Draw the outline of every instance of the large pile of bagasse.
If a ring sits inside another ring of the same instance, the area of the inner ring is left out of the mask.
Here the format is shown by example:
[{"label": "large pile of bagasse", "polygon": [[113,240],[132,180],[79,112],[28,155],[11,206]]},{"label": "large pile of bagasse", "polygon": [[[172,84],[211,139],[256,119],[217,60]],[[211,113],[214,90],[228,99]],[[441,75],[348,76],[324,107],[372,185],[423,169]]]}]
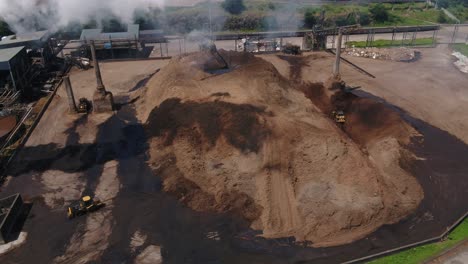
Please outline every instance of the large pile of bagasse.
[{"label": "large pile of bagasse", "polygon": [[[163,180],[164,190],[174,195],[182,202],[195,210],[225,212],[237,214],[250,222],[253,229],[262,230],[264,237],[271,238],[294,236],[298,241],[312,241],[314,246],[328,246],[348,243],[364,236],[384,224],[394,223],[415,209],[423,197],[422,189],[414,178],[398,166],[402,151],[399,142],[407,140],[414,131],[405,124],[398,124],[398,138],[386,134],[372,141],[365,150],[342,131],[299,90],[280,74],[272,64],[250,54],[221,51],[222,59],[216,53],[202,52],[175,58],[148,82],[145,88],[139,91],[140,99],[137,103],[138,116],[146,127],[150,145],[150,165]],[[229,66],[229,70],[222,70],[225,60]]]}]

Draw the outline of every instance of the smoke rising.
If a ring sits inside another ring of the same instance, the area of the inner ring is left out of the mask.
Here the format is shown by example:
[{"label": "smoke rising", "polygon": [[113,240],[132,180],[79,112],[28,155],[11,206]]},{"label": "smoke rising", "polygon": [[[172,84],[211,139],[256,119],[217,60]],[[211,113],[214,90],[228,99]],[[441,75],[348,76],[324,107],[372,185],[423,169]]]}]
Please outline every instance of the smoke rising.
[{"label": "smoke rising", "polygon": [[54,31],[72,22],[79,21],[77,22],[85,23],[91,19],[95,19],[98,22],[107,17],[117,17],[126,23],[132,23],[134,12],[138,9],[147,9],[157,7],[164,7],[164,0],[64,0],[0,0],[0,18],[7,22],[15,33],[21,33],[33,31],[40,29],[48,29]]}]

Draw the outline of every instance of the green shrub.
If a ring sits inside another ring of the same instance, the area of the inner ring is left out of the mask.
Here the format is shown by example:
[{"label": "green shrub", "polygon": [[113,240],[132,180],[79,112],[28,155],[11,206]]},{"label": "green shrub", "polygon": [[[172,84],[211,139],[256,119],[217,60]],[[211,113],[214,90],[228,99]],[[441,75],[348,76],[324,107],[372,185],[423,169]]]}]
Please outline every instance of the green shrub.
[{"label": "green shrub", "polygon": [[4,21],[0,21],[0,36],[4,36],[13,34],[13,33],[10,29],[9,25],[5,22]]},{"label": "green shrub", "polygon": [[231,14],[237,15],[242,13],[246,8],[244,4],[243,0],[226,0],[222,3],[222,7],[226,10],[225,11]]},{"label": "green shrub", "polygon": [[361,12],[357,15],[359,16],[358,21],[360,25],[365,26],[370,24],[371,22],[371,18],[369,14],[364,12]]},{"label": "green shrub", "polygon": [[445,23],[447,22],[447,18],[445,14],[441,9],[438,14],[437,22],[438,21],[440,23]]},{"label": "green shrub", "polygon": [[133,21],[135,24],[139,24],[140,28],[140,30],[147,30],[160,28],[160,23],[158,19],[159,14],[160,16],[161,10],[157,8],[150,8],[147,10],[139,9],[135,10],[134,15]]},{"label": "green shrub", "polygon": [[240,31],[249,30],[247,31],[256,30],[277,30],[278,24],[274,16],[268,16],[260,14],[252,13],[240,15],[235,16],[231,16],[227,18],[224,24],[224,30],[231,31]]},{"label": "green shrub", "polygon": [[389,17],[389,14],[384,5],[379,3],[379,4],[372,6],[369,10],[374,20],[378,22],[383,22],[388,21]]},{"label": "green shrub", "polygon": [[346,15],[338,16],[335,18],[335,22],[336,26],[340,26],[338,27],[344,26],[356,24],[356,19],[354,15],[350,13],[351,14]]},{"label": "green shrub", "polygon": [[307,10],[304,15],[304,27],[307,28],[313,28],[313,26],[317,23],[316,18],[313,11],[311,10]]}]

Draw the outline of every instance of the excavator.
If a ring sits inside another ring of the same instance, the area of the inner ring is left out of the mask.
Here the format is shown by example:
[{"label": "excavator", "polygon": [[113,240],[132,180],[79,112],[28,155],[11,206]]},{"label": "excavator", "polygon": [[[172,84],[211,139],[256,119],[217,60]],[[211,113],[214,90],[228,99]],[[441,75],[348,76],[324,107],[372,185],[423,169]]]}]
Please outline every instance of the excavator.
[{"label": "excavator", "polygon": [[73,203],[67,208],[67,215],[69,219],[72,219],[78,216],[81,216],[87,214],[88,212],[92,212],[97,210],[105,206],[105,204],[99,200],[98,199],[94,199],[90,196],[83,196],[80,200]]}]

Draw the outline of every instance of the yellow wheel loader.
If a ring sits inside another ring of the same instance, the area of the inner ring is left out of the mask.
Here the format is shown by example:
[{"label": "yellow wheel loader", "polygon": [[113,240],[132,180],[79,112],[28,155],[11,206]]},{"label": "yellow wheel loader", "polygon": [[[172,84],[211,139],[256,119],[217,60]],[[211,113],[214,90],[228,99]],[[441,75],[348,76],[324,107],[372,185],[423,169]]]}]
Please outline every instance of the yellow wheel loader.
[{"label": "yellow wheel loader", "polygon": [[333,118],[336,123],[343,124],[346,122],[346,118],[344,112],[342,111],[333,111],[332,114]]},{"label": "yellow wheel loader", "polygon": [[87,214],[88,212],[92,212],[97,210],[105,206],[105,204],[98,200],[92,200],[94,199],[90,196],[85,196],[80,199],[80,200],[73,203],[67,208],[67,215],[69,219],[75,218],[75,217]]}]

